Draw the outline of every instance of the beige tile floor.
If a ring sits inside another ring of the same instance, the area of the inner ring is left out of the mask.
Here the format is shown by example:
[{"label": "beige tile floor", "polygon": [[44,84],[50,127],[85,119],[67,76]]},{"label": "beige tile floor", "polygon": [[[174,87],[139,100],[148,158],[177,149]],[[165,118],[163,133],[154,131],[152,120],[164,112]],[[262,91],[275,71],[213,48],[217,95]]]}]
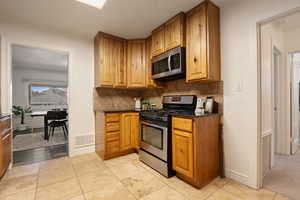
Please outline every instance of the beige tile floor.
[{"label": "beige tile floor", "polygon": [[144,200],[245,200],[286,200],[287,198],[265,189],[258,190],[254,190],[228,179],[216,179],[210,184],[200,190],[196,189],[175,177],[167,179],[138,160],[137,154],[132,154],[118,158],[106,161],[102,161],[96,154],[93,153],[71,158],[67,157],[24,166],[15,167],[6,174],[0,182],[0,199],[3,200],[135,200],[139,199]]}]

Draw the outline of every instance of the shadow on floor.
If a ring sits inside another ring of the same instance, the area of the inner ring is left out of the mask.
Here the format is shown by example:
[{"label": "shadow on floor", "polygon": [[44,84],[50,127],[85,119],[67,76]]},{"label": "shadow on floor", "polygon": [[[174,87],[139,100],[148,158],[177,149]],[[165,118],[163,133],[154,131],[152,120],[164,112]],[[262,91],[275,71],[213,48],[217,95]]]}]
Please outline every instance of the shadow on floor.
[{"label": "shadow on floor", "polygon": [[23,165],[35,163],[43,161],[48,160],[54,159],[66,156],[68,156],[68,144],[64,144],[60,145],[57,145],[39,148],[21,151],[19,151],[13,152],[14,166],[18,166]]}]

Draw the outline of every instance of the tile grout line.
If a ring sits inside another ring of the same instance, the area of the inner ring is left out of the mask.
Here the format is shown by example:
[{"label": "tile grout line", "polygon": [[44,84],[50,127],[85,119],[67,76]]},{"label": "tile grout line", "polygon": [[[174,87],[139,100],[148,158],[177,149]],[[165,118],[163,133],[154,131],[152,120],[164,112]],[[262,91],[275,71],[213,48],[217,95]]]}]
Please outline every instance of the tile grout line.
[{"label": "tile grout line", "polygon": [[72,161],[72,158],[70,158],[71,160],[72,168],[74,172],[76,180],[79,185],[82,195],[84,199],[85,200],[86,200],[86,197],[81,185],[78,174],[77,174],[75,169],[74,164]]},{"label": "tile grout line", "polygon": [[37,200],[38,186],[39,184],[40,172],[41,168],[40,170],[41,164],[40,163],[42,162],[39,162],[38,165],[38,171],[36,185],[35,193],[34,200]]}]

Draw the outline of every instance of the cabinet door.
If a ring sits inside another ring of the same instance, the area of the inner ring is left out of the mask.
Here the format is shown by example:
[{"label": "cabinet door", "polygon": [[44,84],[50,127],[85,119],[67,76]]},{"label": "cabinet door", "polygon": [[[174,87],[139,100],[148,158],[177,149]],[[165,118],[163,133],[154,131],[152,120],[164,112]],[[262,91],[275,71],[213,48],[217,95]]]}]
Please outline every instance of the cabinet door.
[{"label": "cabinet door", "polygon": [[152,32],[152,56],[156,56],[161,54],[164,53],[165,49],[165,45],[164,47],[165,41],[165,30],[163,25]]},{"label": "cabinet door", "polygon": [[129,149],[133,147],[132,140],[132,132],[131,114],[127,113],[123,113],[125,114],[122,114],[121,125],[120,142],[120,150],[123,151]]},{"label": "cabinet door", "polygon": [[131,117],[131,128],[132,140],[132,144],[134,148],[139,149],[140,145],[140,131],[139,118],[139,114],[137,113],[133,113]]},{"label": "cabinet door", "polygon": [[115,65],[116,70],[115,77],[115,82],[114,86],[117,87],[126,87],[126,67],[125,48],[125,41],[117,40],[115,40],[114,43],[114,56],[113,54]]},{"label": "cabinet door", "polygon": [[173,130],[172,138],[172,142],[173,168],[174,170],[188,177],[192,178],[194,169],[193,164],[194,166],[193,157],[193,140],[192,133],[180,131],[178,130]]},{"label": "cabinet door", "polygon": [[112,39],[108,37],[102,36],[101,35],[99,51],[100,57],[100,63],[98,67],[100,68],[100,75],[99,73],[100,79],[100,86],[104,86],[113,87],[114,83],[114,76],[113,57],[113,48],[114,44]]},{"label": "cabinet door", "polygon": [[146,85],[146,80],[145,82],[146,77],[145,68],[145,40],[129,40],[127,46],[127,62],[128,82],[127,86],[130,87],[134,88],[141,87],[145,87]]},{"label": "cabinet door", "polygon": [[207,78],[208,74],[207,69],[207,37],[206,24],[207,26],[206,19],[206,4],[202,4],[202,5],[193,10],[187,14],[187,21],[186,19],[187,27],[187,34],[186,40],[187,44],[186,46],[187,54],[187,71],[186,75],[187,81],[191,81],[196,80],[203,79]]},{"label": "cabinet door", "polygon": [[179,46],[185,46],[184,41],[184,18],[184,13],[180,13],[180,14],[176,16],[165,24],[165,51],[172,49]]}]

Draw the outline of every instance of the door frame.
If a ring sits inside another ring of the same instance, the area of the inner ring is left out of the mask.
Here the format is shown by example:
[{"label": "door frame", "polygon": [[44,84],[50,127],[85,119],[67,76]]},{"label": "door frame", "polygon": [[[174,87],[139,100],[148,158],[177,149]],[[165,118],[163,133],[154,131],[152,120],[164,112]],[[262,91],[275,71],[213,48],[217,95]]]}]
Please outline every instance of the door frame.
[{"label": "door frame", "polygon": [[[15,45],[19,45],[27,47],[42,49],[51,50],[51,51],[62,52],[68,55],[67,79],[67,85],[68,83],[67,90],[67,100],[68,108],[70,105],[70,81],[72,61],[72,56],[71,51],[64,49],[60,49],[47,46],[38,45],[24,42],[16,41],[6,40],[4,45],[6,45],[5,46],[0,46],[1,50],[0,52],[2,51],[4,47],[4,52],[2,52],[5,55],[5,60],[1,62],[1,72],[1,85],[1,110],[5,112],[10,113],[12,106],[13,102],[12,101],[12,81],[13,83],[12,76],[13,78],[12,69],[12,46]],[[70,128],[71,124],[69,119],[68,128],[68,143],[67,156],[70,156],[70,154],[72,147],[70,144]],[[72,114],[69,109],[68,118],[70,119]],[[11,165],[12,167],[13,159],[13,154],[12,152],[12,158]],[[13,124],[11,119],[11,124],[13,130]],[[13,145],[12,143],[12,147],[13,149]]]}]

